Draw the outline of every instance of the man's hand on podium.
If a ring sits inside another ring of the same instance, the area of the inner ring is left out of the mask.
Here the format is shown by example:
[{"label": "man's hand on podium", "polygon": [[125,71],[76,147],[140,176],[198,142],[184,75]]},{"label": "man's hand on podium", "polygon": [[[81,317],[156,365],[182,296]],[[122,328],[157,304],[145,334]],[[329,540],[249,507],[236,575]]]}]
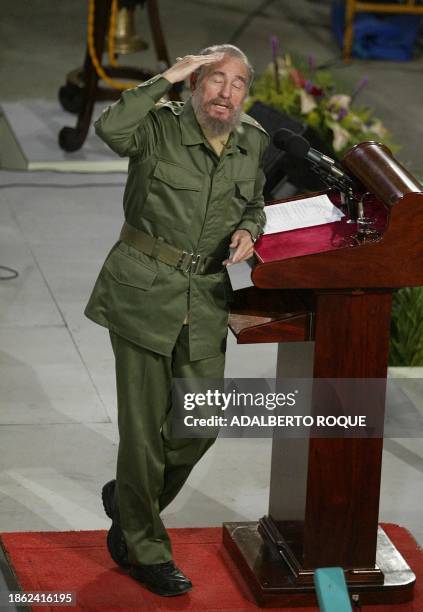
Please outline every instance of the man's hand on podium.
[{"label": "man's hand on podium", "polygon": [[223,265],[227,266],[244,261],[252,257],[254,244],[251,234],[247,230],[242,229],[235,231],[231,238],[230,248],[235,250],[229,259],[223,260]]}]

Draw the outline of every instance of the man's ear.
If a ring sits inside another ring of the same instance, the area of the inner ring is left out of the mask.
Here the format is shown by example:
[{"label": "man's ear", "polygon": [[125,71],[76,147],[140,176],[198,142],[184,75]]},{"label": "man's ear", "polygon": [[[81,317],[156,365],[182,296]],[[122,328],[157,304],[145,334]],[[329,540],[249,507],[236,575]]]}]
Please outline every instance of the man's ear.
[{"label": "man's ear", "polygon": [[192,92],[196,89],[197,85],[198,75],[198,73],[194,72],[190,74],[190,88]]}]

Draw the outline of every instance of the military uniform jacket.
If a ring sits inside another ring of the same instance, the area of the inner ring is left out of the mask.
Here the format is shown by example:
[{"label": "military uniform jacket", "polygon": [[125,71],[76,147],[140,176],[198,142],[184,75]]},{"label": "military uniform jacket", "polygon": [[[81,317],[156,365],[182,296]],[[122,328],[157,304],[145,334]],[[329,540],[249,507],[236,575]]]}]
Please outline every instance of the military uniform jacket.
[{"label": "military uniform jacket", "polygon": [[[136,88],[125,91],[118,102],[109,106],[95,123],[96,132],[119,156],[129,156],[128,176],[123,202],[125,218],[129,224],[178,248],[223,260],[228,257],[231,236],[236,229],[247,229],[255,239],[262,232],[265,221],[263,194],[264,177],[261,161],[269,136],[254,119],[243,113],[240,126],[232,132],[220,158],[206,139],[197,121],[190,101],[156,104],[172,85],[160,74]],[[226,269],[216,273],[200,275],[182,271],[149,256],[122,241],[118,241],[111,250],[101,270],[85,311],[86,316],[138,345],[163,355],[170,356],[185,317],[189,313],[190,359],[195,360],[215,355],[221,351],[227,336],[228,308],[232,290]]]}]

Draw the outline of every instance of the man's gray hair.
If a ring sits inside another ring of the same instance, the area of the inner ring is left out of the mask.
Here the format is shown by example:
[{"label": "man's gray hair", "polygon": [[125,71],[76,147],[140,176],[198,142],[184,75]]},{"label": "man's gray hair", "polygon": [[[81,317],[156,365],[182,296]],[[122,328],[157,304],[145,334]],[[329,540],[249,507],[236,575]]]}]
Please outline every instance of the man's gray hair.
[{"label": "man's gray hair", "polygon": [[[249,88],[253,80],[254,76],[254,70],[247,56],[242,50],[235,46],[231,44],[217,44],[205,48],[199,51],[196,55],[205,55],[213,53],[222,52],[233,57],[240,59],[245,65],[247,69],[248,73],[248,79],[247,88]],[[198,82],[202,79],[208,67],[202,66],[194,73],[197,74]]]}]

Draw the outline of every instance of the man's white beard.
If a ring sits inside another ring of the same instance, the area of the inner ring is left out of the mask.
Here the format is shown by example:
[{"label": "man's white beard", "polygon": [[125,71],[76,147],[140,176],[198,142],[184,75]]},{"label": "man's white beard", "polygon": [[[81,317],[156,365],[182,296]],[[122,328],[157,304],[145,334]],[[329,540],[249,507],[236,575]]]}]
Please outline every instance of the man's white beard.
[{"label": "man's white beard", "polygon": [[[197,88],[192,95],[192,105],[197,119],[201,127],[205,129],[211,137],[218,137],[228,133],[240,123],[240,118],[242,111],[241,105],[234,113],[231,108],[231,113],[228,119],[222,119],[210,116],[205,109],[203,103],[201,91],[201,88]],[[225,104],[223,100],[221,104]],[[217,99],[211,102],[217,101]]]}]

